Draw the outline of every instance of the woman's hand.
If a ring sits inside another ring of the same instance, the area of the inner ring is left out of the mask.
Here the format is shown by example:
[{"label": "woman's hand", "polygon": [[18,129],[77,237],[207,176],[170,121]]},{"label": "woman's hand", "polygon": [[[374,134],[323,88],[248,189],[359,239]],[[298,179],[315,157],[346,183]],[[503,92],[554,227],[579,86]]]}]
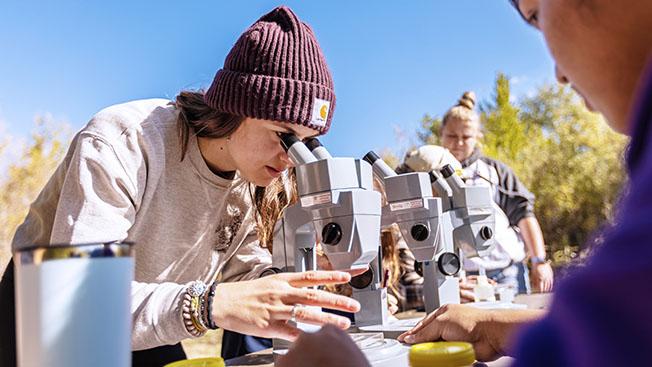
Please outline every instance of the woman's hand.
[{"label": "woman's hand", "polygon": [[492,324],[491,311],[478,309],[462,305],[446,304],[435,311],[422,320],[411,330],[399,336],[398,340],[409,344],[441,340],[452,341],[464,341],[472,344],[476,354],[476,358],[481,361],[488,361],[496,359],[501,356],[501,351],[497,346],[501,343],[491,339],[492,335],[488,333],[487,327]]},{"label": "woman's hand", "polygon": [[299,335],[300,330],[286,322],[294,317],[296,321],[316,325],[333,324],[342,329],[350,327],[350,320],[344,317],[311,309],[303,306],[317,306],[349,312],[357,312],[361,305],[353,299],[319,290],[302,288],[322,285],[346,283],[351,279],[350,273],[335,271],[309,271],[301,273],[282,273],[254,280],[230,283],[217,284],[212,310],[212,318],[219,327],[245,334],[263,337],[293,340]]},{"label": "woman's hand", "polygon": [[540,262],[532,265],[531,270],[531,281],[533,286],[537,291],[542,292],[551,292],[553,287],[554,280],[554,276],[552,268],[549,262]]},{"label": "woman's hand", "polygon": [[484,310],[462,305],[447,304],[441,307],[418,323],[413,329],[399,336],[398,340],[411,344],[424,342],[444,340],[449,341],[463,341],[471,343],[475,349],[476,358],[480,361],[490,361],[506,354],[511,341],[511,337],[515,334],[516,330],[525,324],[536,320],[543,316],[544,312],[540,310]]},{"label": "woman's hand", "polygon": [[330,367],[334,366],[343,367],[367,367],[369,364],[365,357],[349,336],[343,331],[331,326],[324,326],[321,330],[315,333],[303,333],[291,347],[287,354],[279,357],[276,365],[280,367],[308,366],[319,367]]}]

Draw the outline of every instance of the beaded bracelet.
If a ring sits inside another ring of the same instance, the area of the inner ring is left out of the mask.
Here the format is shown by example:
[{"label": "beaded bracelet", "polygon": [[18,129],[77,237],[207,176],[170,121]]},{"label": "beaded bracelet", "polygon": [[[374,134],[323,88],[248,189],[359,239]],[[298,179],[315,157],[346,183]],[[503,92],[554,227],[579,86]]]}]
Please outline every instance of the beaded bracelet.
[{"label": "beaded bracelet", "polygon": [[190,283],[187,287],[183,297],[182,310],[182,315],[186,329],[193,337],[201,337],[207,330],[207,329],[203,322],[200,312],[201,312],[201,305],[204,294],[206,291],[206,284],[199,280]]},{"label": "beaded bracelet", "polygon": [[215,323],[212,317],[212,306],[216,288],[218,282],[213,282],[210,287],[209,291],[207,292],[203,302],[206,306],[203,315],[203,319],[204,325],[206,325],[208,329],[215,330],[219,328]]}]

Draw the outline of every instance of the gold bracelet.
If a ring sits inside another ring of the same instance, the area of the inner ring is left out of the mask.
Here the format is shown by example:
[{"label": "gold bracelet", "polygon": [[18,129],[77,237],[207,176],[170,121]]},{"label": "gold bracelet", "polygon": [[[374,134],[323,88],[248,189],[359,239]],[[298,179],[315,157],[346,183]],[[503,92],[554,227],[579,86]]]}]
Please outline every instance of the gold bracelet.
[{"label": "gold bracelet", "polygon": [[200,313],[200,298],[203,294],[199,296],[193,296],[191,302],[191,306],[190,310],[191,320],[195,328],[202,333],[206,333],[207,329],[203,324],[201,320]]},{"label": "gold bracelet", "polygon": [[184,295],[182,306],[182,316],[186,329],[192,336],[197,337],[201,336],[208,330],[201,321],[200,312],[200,300],[206,291],[206,284],[199,280],[197,280],[189,284]]}]

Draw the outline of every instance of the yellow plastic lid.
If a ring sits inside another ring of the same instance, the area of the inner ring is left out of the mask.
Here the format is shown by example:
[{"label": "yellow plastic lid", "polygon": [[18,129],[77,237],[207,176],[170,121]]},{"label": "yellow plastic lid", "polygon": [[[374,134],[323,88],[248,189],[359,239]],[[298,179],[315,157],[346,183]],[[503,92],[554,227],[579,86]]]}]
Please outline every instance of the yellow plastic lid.
[{"label": "yellow plastic lid", "polygon": [[416,344],[411,347],[409,354],[410,367],[424,367],[428,366],[449,367],[471,366],[475,361],[475,354],[471,344],[464,342],[431,342],[427,343]]},{"label": "yellow plastic lid", "polygon": [[225,367],[224,359],[217,357],[212,357],[210,358],[202,358],[182,360],[167,364],[163,367]]}]

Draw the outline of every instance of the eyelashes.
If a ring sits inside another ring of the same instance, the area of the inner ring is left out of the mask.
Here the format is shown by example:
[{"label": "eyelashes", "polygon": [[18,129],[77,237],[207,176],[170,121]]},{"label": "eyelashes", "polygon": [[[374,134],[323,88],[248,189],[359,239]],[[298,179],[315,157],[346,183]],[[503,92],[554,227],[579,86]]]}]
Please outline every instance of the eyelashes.
[{"label": "eyelashes", "polygon": [[528,23],[533,26],[536,27],[538,27],[538,12],[535,10],[530,12],[526,18]]}]

